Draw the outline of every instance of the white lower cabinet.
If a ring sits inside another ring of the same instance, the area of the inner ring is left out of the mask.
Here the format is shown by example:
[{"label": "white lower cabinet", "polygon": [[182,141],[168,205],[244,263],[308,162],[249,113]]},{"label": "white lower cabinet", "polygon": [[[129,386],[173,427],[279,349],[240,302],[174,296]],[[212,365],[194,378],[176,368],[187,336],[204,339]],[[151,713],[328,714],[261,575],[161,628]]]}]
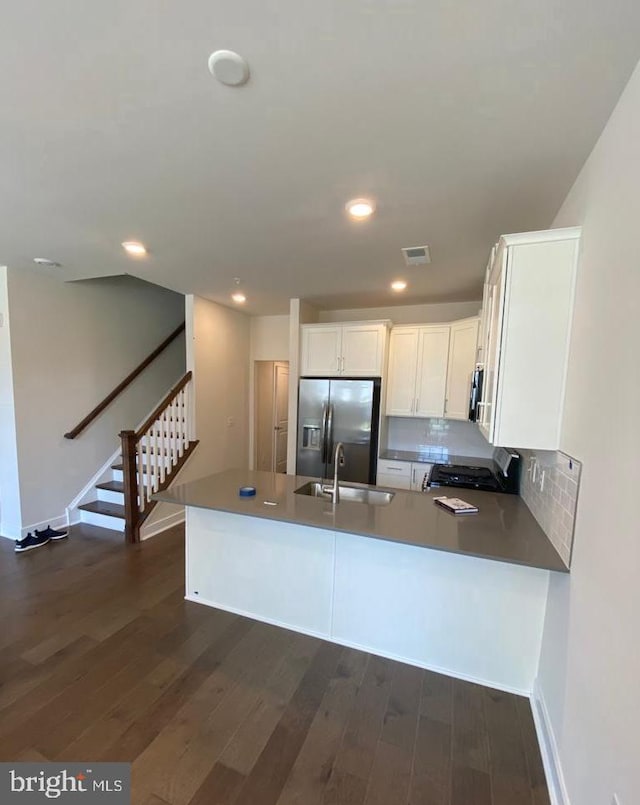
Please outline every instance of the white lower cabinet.
[{"label": "white lower cabinet", "polygon": [[408,462],[382,459],[378,461],[377,474],[377,485],[408,490],[411,489],[411,464]]},{"label": "white lower cabinet", "polygon": [[410,489],[414,491],[422,491],[422,488],[425,476],[429,474],[433,465],[424,463],[411,463],[411,484]]},{"label": "white lower cabinet", "polygon": [[378,464],[377,478],[376,485],[408,490],[421,491],[425,474],[429,473],[433,465],[424,463],[400,461],[396,460],[387,460],[381,459]]}]

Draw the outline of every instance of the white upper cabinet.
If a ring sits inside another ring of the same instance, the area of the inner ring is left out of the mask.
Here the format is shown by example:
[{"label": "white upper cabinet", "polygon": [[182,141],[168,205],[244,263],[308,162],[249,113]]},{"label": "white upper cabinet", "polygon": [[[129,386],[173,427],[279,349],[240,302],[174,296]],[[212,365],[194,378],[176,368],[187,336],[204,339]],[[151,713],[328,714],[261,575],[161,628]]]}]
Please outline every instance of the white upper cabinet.
[{"label": "white upper cabinet", "polygon": [[446,390],[445,411],[446,419],[468,420],[469,414],[470,392],[472,376],[476,363],[479,321],[477,317],[452,323],[450,329],[449,352]]},{"label": "white upper cabinet", "polygon": [[418,368],[416,378],[416,390],[415,415],[419,417],[443,417],[445,409],[445,396],[447,380],[447,370],[449,350],[450,326],[421,327],[418,345]]},{"label": "white upper cabinet", "polygon": [[361,322],[359,323],[302,325],[301,330],[301,360],[300,375],[307,376],[382,376],[383,372],[386,345],[387,325],[383,322]]},{"label": "white upper cabinet", "polygon": [[416,327],[401,327],[392,329],[390,339],[389,369],[388,376],[386,414],[393,416],[413,416],[415,412],[416,386],[416,378],[418,359],[418,344],[420,328]]},{"label": "white upper cabinet", "polygon": [[348,376],[360,375],[369,376],[382,376],[387,332],[386,324],[359,324],[343,325],[342,330],[342,342],[341,355],[342,359],[341,374]]},{"label": "white upper cabinet", "polygon": [[479,423],[483,435],[494,445],[556,451],[559,447],[580,231],[578,227],[506,236],[501,237],[488,272],[486,302],[482,315],[488,334],[484,364],[485,372]]},{"label": "white upper cabinet", "polygon": [[340,374],[341,343],[342,328],[338,325],[304,325],[302,329],[301,350],[301,375],[316,375],[320,376],[335,375]]},{"label": "white upper cabinet", "polygon": [[394,327],[391,331],[386,414],[390,416],[423,417],[448,417],[467,420],[472,375],[476,359],[478,319],[472,318],[449,324]]}]

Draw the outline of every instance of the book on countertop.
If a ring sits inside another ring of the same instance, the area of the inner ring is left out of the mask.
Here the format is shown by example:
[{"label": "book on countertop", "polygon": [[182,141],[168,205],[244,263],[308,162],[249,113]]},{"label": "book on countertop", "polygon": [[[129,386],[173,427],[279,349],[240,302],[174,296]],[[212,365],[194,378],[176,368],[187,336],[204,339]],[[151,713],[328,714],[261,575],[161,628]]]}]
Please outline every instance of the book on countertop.
[{"label": "book on countertop", "polygon": [[478,512],[478,507],[468,503],[462,499],[453,497],[440,496],[438,497],[434,497],[433,502],[454,514],[472,514]]}]

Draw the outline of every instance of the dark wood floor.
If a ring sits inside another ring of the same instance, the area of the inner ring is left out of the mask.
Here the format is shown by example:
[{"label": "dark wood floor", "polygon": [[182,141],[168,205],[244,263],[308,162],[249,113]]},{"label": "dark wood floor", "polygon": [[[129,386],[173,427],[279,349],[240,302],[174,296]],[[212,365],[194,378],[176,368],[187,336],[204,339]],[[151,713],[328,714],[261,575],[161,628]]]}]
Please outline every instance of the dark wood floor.
[{"label": "dark wood floor", "polygon": [[120,536],[94,527],[75,528],[70,539],[15,557],[9,540],[0,540],[0,760],[124,760],[133,762],[134,805],[520,805],[549,805],[528,701],[183,601],[183,535],[180,528],[137,546],[123,546]]}]

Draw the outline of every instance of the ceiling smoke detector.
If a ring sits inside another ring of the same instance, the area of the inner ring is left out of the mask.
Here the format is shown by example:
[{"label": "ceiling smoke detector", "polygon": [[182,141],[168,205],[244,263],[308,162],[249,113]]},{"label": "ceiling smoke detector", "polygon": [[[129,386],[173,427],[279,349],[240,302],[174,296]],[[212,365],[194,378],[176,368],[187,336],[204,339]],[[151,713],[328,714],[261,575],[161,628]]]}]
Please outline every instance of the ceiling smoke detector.
[{"label": "ceiling smoke detector", "polygon": [[250,73],[248,64],[246,60],[236,52],[228,50],[219,50],[212,53],[208,60],[208,68],[212,75],[219,81],[228,86],[240,86],[244,84],[248,81]]},{"label": "ceiling smoke detector", "polygon": [[430,264],[431,262],[429,247],[425,245],[426,246],[406,247],[401,249],[405,260],[406,265],[410,266]]}]

